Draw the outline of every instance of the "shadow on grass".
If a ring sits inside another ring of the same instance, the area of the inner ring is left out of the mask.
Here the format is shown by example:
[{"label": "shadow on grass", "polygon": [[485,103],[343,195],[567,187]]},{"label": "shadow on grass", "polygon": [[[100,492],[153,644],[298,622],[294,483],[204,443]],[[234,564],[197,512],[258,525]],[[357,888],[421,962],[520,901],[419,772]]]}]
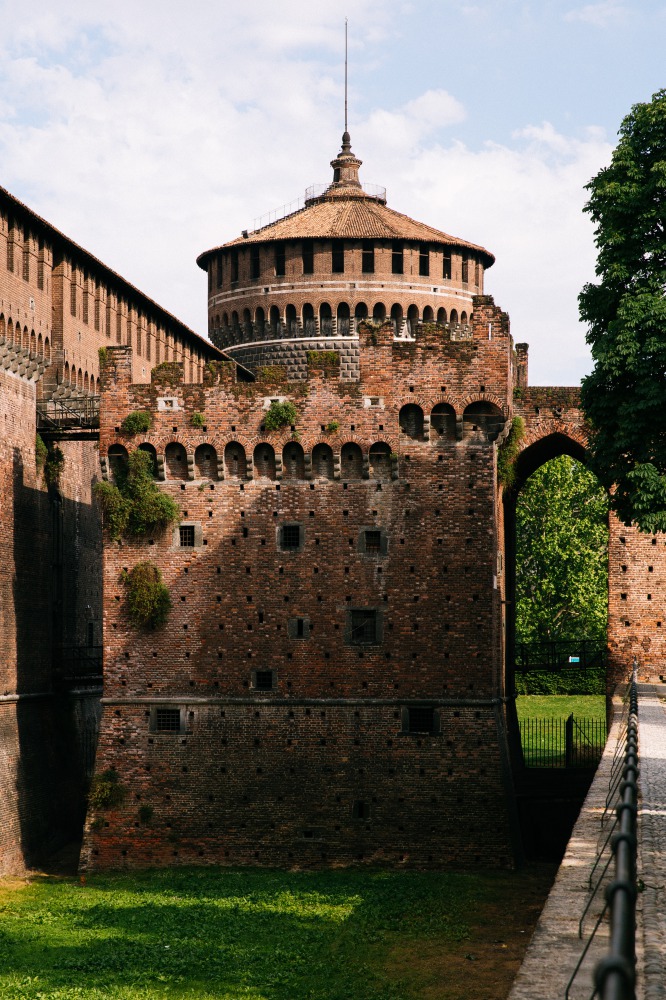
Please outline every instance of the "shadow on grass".
[{"label": "shadow on grass", "polygon": [[348,1000],[406,1000],[411,994],[404,982],[387,978],[385,957],[398,939],[405,946],[429,939],[458,941],[467,934],[467,915],[483,891],[480,878],[472,874],[364,872],[296,873],[198,869],[92,877],[87,885],[42,880],[4,900],[0,941],[0,995],[20,998],[98,998],[207,997],[260,1000]]}]

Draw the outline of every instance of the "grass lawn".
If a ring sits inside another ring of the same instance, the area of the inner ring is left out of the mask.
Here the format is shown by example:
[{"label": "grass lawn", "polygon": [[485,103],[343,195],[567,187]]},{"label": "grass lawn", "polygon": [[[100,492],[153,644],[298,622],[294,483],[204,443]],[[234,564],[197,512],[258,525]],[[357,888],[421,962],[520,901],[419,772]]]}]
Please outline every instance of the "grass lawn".
[{"label": "grass lawn", "polygon": [[520,695],[516,700],[517,709],[519,720],[527,718],[567,718],[572,712],[575,717],[606,719],[605,695]]},{"label": "grass lawn", "polygon": [[71,1000],[185,998],[208,1000],[436,1000],[499,1000],[505,998],[550,884],[554,869],[545,867],[517,872],[457,873],[362,870],[305,873],[228,869],[185,869],[89,876],[85,885],[74,879],[38,877],[29,882],[0,882],[0,996],[21,1000]]}]

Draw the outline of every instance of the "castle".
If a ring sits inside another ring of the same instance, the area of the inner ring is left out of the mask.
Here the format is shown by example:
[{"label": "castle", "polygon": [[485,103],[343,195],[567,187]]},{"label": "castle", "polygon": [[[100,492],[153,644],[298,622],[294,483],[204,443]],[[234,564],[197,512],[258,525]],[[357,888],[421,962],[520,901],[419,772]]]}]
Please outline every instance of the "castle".
[{"label": "castle", "polygon": [[[7,822],[0,840],[4,871],[47,844],[49,828],[65,833],[81,821],[95,744],[97,782],[113,777],[118,795],[88,810],[81,865],[92,868],[194,863],[312,865],[364,862],[425,865],[514,863],[521,849],[514,780],[521,766],[512,679],[513,514],[516,492],[498,478],[498,457],[519,415],[525,428],[516,462],[517,488],[541,462],[562,452],[584,459],[586,432],[575,388],[528,387],[526,345],[513,345],[507,317],[483,291],[492,253],[390,210],[384,190],[364,189],[346,131],[329,186],[307,190],[305,208],[198,257],[208,275],[210,344],[2,191],[0,333],[3,358],[0,393],[7,431],[2,445],[6,562],[2,629],[6,647],[3,746],[0,787]],[[621,676],[637,652],[645,677],[660,668],[665,559],[663,538],[643,537],[611,520],[609,630],[612,676]],[[108,478],[137,446],[150,454],[160,488],[179,505],[175,528],[120,542],[102,533],[90,486]],[[159,569],[171,595],[171,613],[158,628],[138,628],[129,616],[124,573],[146,560]],[[35,460],[36,420],[66,456],[59,482],[46,489]],[[103,691],[82,650],[101,645],[103,620]],[[128,434],[122,423],[134,411],[150,413],[149,430]],[[99,452],[86,407],[99,393]]]}]

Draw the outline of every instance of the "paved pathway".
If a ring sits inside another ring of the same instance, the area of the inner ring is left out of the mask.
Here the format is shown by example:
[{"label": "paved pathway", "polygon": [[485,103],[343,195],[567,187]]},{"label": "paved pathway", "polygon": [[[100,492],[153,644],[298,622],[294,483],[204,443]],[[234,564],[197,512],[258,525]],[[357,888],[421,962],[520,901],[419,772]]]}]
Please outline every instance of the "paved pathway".
[{"label": "paved pathway", "polygon": [[[564,998],[566,986],[581,954],[584,941],[594,926],[603,906],[603,886],[614,877],[612,863],[591,905],[584,924],[582,941],[578,935],[578,924],[590,896],[588,881],[598,850],[604,843],[614,817],[604,813],[609,784],[613,774],[615,751],[624,749],[626,719],[620,699],[616,699],[614,720],[605,752],[575,827],[556,879],[511,992],[509,1000],[558,1000]],[[638,897],[638,922],[637,945],[638,974],[637,997],[641,1000],[666,1000],[666,685],[639,685],[639,757],[640,779],[638,875],[645,887]],[[608,947],[608,925],[604,920],[569,993],[571,1000],[588,1000],[592,992],[592,970]],[[607,849],[602,858],[601,868],[609,856]]]}]

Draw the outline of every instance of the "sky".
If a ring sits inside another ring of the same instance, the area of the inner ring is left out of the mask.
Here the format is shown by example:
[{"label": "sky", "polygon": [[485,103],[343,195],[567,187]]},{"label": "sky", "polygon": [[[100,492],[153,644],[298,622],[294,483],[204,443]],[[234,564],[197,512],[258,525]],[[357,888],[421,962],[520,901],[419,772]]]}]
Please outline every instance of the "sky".
[{"label": "sky", "polygon": [[390,208],[493,251],[498,260],[486,276],[486,290],[510,316],[513,339],[530,344],[530,384],[574,385],[592,368],[583,325],[578,320],[577,293],[594,278],[595,252],[593,224],[583,212],[586,183],[609,161],[622,119],[632,107],[665,86],[666,0],[619,0],[335,0],[188,0],[187,4],[166,0],[39,0],[0,0],[0,184],[202,335],[207,331],[206,277],[194,262],[198,254],[252,229],[261,216],[302,197],[307,185],[328,183],[344,125],[344,18],[349,20],[349,127],[363,182],[386,186]]}]

